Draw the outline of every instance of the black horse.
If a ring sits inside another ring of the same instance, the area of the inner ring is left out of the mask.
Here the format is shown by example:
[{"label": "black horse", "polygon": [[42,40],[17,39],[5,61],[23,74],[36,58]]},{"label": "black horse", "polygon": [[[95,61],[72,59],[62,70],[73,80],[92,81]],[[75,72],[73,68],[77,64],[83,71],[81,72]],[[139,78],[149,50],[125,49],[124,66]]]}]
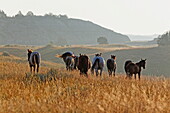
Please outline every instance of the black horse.
[{"label": "black horse", "polygon": [[81,55],[81,53],[78,59],[78,67],[77,65],[78,69],[79,71],[80,69],[80,75],[85,74],[88,78],[88,74],[87,73],[90,68],[91,68],[91,64],[90,59],[87,55]]},{"label": "black horse", "polygon": [[[40,60],[40,54],[38,52],[34,52],[30,49],[28,49],[28,58],[30,69],[31,74],[32,72],[32,66],[34,69],[33,68],[34,74],[36,69],[37,73],[39,72]],[[36,68],[37,66],[37,70]]]},{"label": "black horse", "polygon": [[115,77],[116,65],[116,56],[115,55],[111,55],[111,59],[108,59],[107,62],[107,67],[109,75],[110,76],[112,76],[112,72]]},{"label": "black horse", "polygon": [[133,61],[126,61],[125,64],[125,71],[127,75],[127,77],[131,78],[133,75],[133,73],[136,80],[136,74],[138,74],[138,77],[140,81],[140,77],[142,68],[142,66],[144,70],[145,68],[146,62],[146,58],[145,60],[140,59],[142,60],[136,63],[131,62]]}]

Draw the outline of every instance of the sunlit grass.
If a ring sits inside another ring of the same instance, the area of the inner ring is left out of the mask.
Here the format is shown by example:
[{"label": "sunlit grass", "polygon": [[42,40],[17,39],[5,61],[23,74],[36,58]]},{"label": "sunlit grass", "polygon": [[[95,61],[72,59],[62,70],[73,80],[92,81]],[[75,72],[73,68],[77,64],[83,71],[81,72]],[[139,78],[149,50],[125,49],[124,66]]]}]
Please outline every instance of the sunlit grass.
[{"label": "sunlit grass", "polygon": [[142,76],[141,81],[136,80],[132,79],[132,80],[125,79],[125,75],[118,74],[116,77],[108,77],[106,72],[102,77],[98,77],[92,76],[89,72],[89,77],[80,76],[78,71],[69,72],[64,69],[43,67],[41,66],[39,74],[29,74],[29,67],[27,63],[12,62],[12,59],[7,61],[1,60],[0,65],[0,69],[2,69],[0,72],[0,112],[4,112],[8,113],[15,112],[17,113],[22,112],[44,113],[51,112],[57,113],[55,112],[99,112],[122,113],[160,113],[164,112],[166,113],[170,112],[170,79],[162,77],[150,77]]}]

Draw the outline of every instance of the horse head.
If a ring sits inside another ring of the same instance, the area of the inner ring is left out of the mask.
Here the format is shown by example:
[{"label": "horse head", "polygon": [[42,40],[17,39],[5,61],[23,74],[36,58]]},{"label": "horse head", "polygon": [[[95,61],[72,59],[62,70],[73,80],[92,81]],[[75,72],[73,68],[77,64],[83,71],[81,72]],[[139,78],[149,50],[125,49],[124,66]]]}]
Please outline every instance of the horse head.
[{"label": "horse head", "polygon": [[144,70],[145,68],[146,62],[146,58],[145,60],[141,59],[140,63],[141,67],[143,67]]},{"label": "horse head", "polygon": [[111,58],[115,60],[116,58],[116,56],[115,55],[111,55]]},{"label": "horse head", "polygon": [[28,53],[28,62],[30,58],[30,56],[33,51],[32,49],[27,49]]},{"label": "horse head", "polygon": [[102,54],[103,53],[99,53],[95,54],[95,56],[101,56]]}]

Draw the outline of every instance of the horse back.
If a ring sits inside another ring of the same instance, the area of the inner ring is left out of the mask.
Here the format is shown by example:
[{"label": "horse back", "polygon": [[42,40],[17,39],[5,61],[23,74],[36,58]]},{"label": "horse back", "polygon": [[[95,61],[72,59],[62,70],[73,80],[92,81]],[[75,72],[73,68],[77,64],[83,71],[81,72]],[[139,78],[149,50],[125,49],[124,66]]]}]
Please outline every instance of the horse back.
[{"label": "horse back", "polygon": [[110,69],[115,69],[116,67],[116,62],[112,59],[108,59],[107,62],[107,68]]},{"label": "horse back", "polygon": [[74,63],[74,58],[70,57],[72,56],[67,56],[66,58],[66,62],[65,62],[67,66],[69,65],[73,65]]},{"label": "horse back", "polygon": [[137,66],[137,65],[133,63],[129,63],[126,68],[127,68],[127,72],[132,73],[130,74],[135,74],[139,72],[140,70],[139,71],[139,66]]},{"label": "horse back", "polygon": [[125,62],[124,68],[126,73],[127,73],[127,66],[133,62],[130,60],[129,60]]},{"label": "horse back", "polygon": [[32,52],[30,56],[29,61],[30,65],[33,65],[38,64],[39,66],[40,62],[40,54],[37,52]]},{"label": "horse back", "polygon": [[81,70],[82,70],[82,69],[87,71],[91,66],[91,64],[89,60],[89,58],[84,56],[85,57],[79,57],[78,62],[78,69]]}]

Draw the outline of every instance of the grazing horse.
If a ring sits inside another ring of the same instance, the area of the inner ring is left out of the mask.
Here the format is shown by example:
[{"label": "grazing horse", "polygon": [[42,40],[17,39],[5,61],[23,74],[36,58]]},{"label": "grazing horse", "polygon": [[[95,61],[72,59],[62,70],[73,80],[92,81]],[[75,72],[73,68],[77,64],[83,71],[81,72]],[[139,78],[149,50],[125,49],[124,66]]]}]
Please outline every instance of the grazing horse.
[{"label": "grazing horse", "polygon": [[68,70],[73,70],[74,68],[74,58],[71,56],[67,56],[65,60],[66,68]]},{"label": "grazing horse", "polygon": [[78,59],[78,67],[77,65],[78,69],[79,71],[80,69],[80,75],[82,74],[86,74],[84,75],[88,76],[87,72],[89,71],[87,70],[91,68],[91,64],[90,59],[87,55],[81,55],[81,53]]},{"label": "grazing horse", "polygon": [[[37,73],[39,72],[40,58],[40,54],[38,52],[34,52],[30,49],[28,49],[28,59],[30,67],[30,71],[32,74],[32,66],[34,69],[33,70],[35,74],[35,71],[36,67],[37,67],[37,71],[36,69]],[[37,66],[36,66],[36,65],[37,65]]]},{"label": "grazing horse", "polygon": [[101,53],[99,54],[95,54],[95,58],[94,56],[92,63],[92,67],[91,70],[92,74],[94,74],[94,70],[95,68],[96,75],[97,77],[99,73],[98,70],[100,70],[100,75],[101,77],[102,73],[104,67],[105,61],[103,57],[101,57]]},{"label": "grazing horse", "polygon": [[112,72],[115,77],[116,65],[116,56],[112,55],[111,54],[111,59],[108,59],[107,62],[107,67],[109,75],[110,76],[112,76]]},{"label": "grazing horse", "polygon": [[125,65],[126,63],[125,69],[127,76],[127,77],[131,78],[133,75],[133,73],[136,80],[136,74],[138,74],[138,77],[140,81],[140,77],[142,68],[142,66],[144,70],[145,68],[146,62],[146,58],[145,60],[140,59],[142,60],[136,63],[133,63],[129,61],[129,63],[126,62]]}]

